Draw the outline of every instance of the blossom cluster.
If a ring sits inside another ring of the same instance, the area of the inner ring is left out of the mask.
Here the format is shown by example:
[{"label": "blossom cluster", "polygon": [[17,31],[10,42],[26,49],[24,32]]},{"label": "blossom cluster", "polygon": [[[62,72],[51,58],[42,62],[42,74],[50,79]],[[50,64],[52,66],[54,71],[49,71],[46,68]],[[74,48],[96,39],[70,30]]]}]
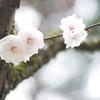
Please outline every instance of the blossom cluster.
[{"label": "blossom cluster", "polygon": [[87,27],[83,24],[83,20],[79,18],[76,18],[76,14],[73,14],[73,15],[66,18],[63,18],[61,21],[61,25],[59,26],[63,31],[63,36],[65,45],[66,43],[66,48],[72,47],[73,48],[79,46],[83,41],[86,37],[87,36],[87,32],[85,31],[85,27]]},{"label": "blossom cluster", "polygon": [[[5,37],[0,40],[0,55],[1,59],[5,60],[7,63],[11,62],[15,64],[17,64],[21,62],[22,61],[27,62],[25,61],[29,61],[29,57],[33,55],[34,54],[38,53],[38,49],[39,49],[43,48],[44,44],[43,33],[38,30],[35,28],[29,25],[28,25],[23,28],[24,29],[19,30],[18,34],[16,35],[9,35]],[[64,40],[65,45],[66,43],[66,48],[72,47],[73,48],[79,46],[83,41],[86,37],[87,36],[87,32],[85,31],[85,27],[87,27],[83,24],[83,20],[79,18],[76,18],[76,14],[73,14],[73,15],[66,18],[63,18],[61,21],[61,25],[59,26],[63,31],[63,33],[62,33]]]},{"label": "blossom cluster", "polygon": [[38,53],[38,49],[41,49],[44,45],[43,35],[42,32],[39,31],[35,28],[29,25],[28,25],[23,28],[24,29],[19,30],[18,35],[9,35],[5,37],[0,40],[0,55],[1,59],[5,60],[7,63],[11,62],[15,64],[17,64],[21,62],[22,61],[27,62],[25,61],[29,61],[29,57],[33,55],[34,54]]}]

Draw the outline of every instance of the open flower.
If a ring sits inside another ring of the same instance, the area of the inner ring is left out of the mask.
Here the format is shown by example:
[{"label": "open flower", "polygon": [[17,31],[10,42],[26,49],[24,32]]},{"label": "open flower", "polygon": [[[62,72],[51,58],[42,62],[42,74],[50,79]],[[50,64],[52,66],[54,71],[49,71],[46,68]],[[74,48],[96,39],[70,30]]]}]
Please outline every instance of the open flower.
[{"label": "open flower", "polygon": [[5,60],[7,63],[11,62],[15,64],[17,64],[21,62],[22,61],[26,62],[26,61],[30,59],[28,58],[34,54],[38,53],[38,49],[41,49],[44,45],[44,43],[43,34],[35,28],[31,26],[26,26],[26,27],[22,29],[17,33],[19,34],[15,36],[13,35],[9,35],[5,37],[0,40],[0,55],[1,59]]},{"label": "open flower", "polygon": [[86,37],[87,36],[87,32],[86,31],[82,31],[82,33],[81,31],[79,35],[79,33],[69,35],[63,38],[65,39],[64,43],[66,44],[66,48],[71,47],[73,48],[79,46]]},{"label": "open flower", "polygon": [[76,14],[73,14],[73,15],[66,18],[64,18],[61,20],[61,24],[63,24],[59,26],[65,33],[66,31],[66,35],[71,34],[72,34],[76,31],[80,31],[78,32],[83,31],[84,31],[85,27],[86,27],[83,23],[83,19],[77,18],[76,19]]},{"label": "open flower", "polygon": [[83,29],[85,29],[85,25],[83,24],[83,20],[79,18],[76,18],[76,14],[73,14],[73,15],[66,18],[63,18],[61,21],[61,25],[59,26],[63,31],[63,37],[65,41],[64,43],[67,44],[66,47],[66,48],[71,47],[72,47],[72,48],[80,45],[86,37],[87,36],[87,32]]},{"label": "open flower", "polygon": [[25,63],[28,59],[29,61],[29,55],[25,53],[25,50],[20,39],[21,38],[17,38],[19,37],[12,35],[8,35],[10,36],[7,36],[0,40],[0,55],[1,59],[5,60],[7,63],[11,62],[15,64],[17,64],[22,61],[25,61]]},{"label": "open flower", "polygon": [[18,36],[21,40],[23,44],[24,48],[25,46],[26,54],[27,52],[30,56],[34,54],[38,53],[38,49],[39,49],[43,48],[44,44],[43,33],[39,31],[35,28],[29,25],[30,26],[26,26],[18,32]]}]

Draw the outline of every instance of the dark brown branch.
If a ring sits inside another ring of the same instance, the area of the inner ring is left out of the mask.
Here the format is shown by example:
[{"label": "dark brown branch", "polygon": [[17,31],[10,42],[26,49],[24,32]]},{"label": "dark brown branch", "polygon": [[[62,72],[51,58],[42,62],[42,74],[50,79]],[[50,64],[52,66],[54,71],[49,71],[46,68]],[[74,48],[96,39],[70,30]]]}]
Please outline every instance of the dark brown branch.
[{"label": "dark brown branch", "polygon": [[[55,35],[50,37],[44,38],[44,40],[47,40],[55,38],[60,37],[63,35],[61,34],[56,35],[58,34]],[[94,24],[85,28],[86,31],[89,31],[89,29],[100,25],[100,21],[99,23]]]},{"label": "dark brown branch", "polygon": [[100,25],[100,22],[97,23],[92,25],[91,25],[85,28],[86,31],[89,29]]},{"label": "dark brown branch", "polygon": [[49,37],[43,39],[46,40],[47,40],[55,38],[60,37],[63,35],[61,34],[60,35],[56,35]]},{"label": "dark brown branch", "polygon": [[20,1],[21,0],[0,0],[0,39],[9,34],[10,34],[11,30],[14,20],[15,10],[19,7]]},{"label": "dark brown branch", "polygon": [[[0,39],[9,34],[10,34],[14,20],[14,17],[16,9],[19,7],[20,1],[21,0],[0,0]],[[6,63],[0,60],[0,100],[4,100],[5,95],[7,94],[6,87],[7,85],[8,87],[8,83],[6,83],[10,81],[11,80],[7,80],[7,78],[9,75],[8,73],[7,75],[9,67],[4,67],[9,65],[6,64]]]}]

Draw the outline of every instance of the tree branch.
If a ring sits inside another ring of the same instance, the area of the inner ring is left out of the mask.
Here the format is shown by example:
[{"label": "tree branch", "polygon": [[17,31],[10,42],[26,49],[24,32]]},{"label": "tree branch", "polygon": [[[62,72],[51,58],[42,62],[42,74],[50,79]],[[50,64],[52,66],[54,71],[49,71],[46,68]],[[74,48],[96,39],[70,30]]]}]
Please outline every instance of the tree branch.
[{"label": "tree branch", "polygon": [[91,25],[85,28],[86,31],[88,31],[88,29],[95,27],[100,25],[100,22],[97,23],[92,25]]},{"label": "tree branch", "polygon": [[20,1],[21,0],[0,0],[0,39],[9,34],[10,34],[11,30],[14,20],[15,10],[19,7]]},{"label": "tree branch", "polygon": [[[0,39],[6,36],[6,35],[10,34],[14,20],[14,17],[16,9],[19,7],[20,1],[21,0],[0,0]],[[8,93],[7,88],[7,86],[10,84],[8,84],[10,80],[8,80],[9,78],[8,79],[9,73],[8,74],[9,66],[9,65],[4,62],[5,61],[0,60],[0,100],[4,100],[5,95]]]},{"label": "tree branch", "polygon": [[[53,36],[45,38],[44,39],[45,41],[51,39],[59,37],[63,36],[62,35],[60,32],[59,34],[57,34]],[[89,31],[89,29],[100,25],[100,22],[97,23],[92,25],[85,28],[84,30]]]}]

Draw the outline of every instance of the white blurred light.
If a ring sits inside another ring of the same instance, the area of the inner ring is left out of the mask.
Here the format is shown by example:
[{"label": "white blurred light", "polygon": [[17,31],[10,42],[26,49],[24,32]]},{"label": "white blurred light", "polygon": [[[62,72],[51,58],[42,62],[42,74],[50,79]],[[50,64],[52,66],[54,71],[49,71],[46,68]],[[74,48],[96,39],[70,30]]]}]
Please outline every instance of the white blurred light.
[{"label": "white blurred light", "polygon": [[16,11],[15,18],[15,22],[18,28],[18,30],[22,28],[27,24],[30,24],[36,28],[38,28],[40,26],[41,20],[41,14],[32,7],[30,5],[26,4],[27,5],[21,5],[19,9]]},{"label": "white blurred light", "polygon": [[40,78],[41,78],[41,82],[43,82],[43,85],[45,83],[50,86],[55,87],[59,86],[65,81],[67,80],[65,79],[69,78],[66,76],[69,76],[70,72],[69,74],[68,70],[65,69],[67,68],[62,67],[62,65],[58,63],[59,64],[55,63],[57,64],[53,63],[56,61],[52,61],[39,73],[41,73]]},{"label": "white blurred light", "polygon": [[20,83],[18,85],[15,89],[10,91],[10,93],[6,96],[5,100],[33,100],[34,95],[36,91],[36,86],[37,88],[36,83],[34,77],[29,77],[29,78],[24,80]]},{"label": "white blurred light", "polygon": [[96,0],[76,0],[75,2],[74,9],[75,13],[79,16],[83,18],[83,19],[87,21],[94,20],[92,19],[96,17],[96,12],[98,8],[98,5]]},{"label": "white blurred light", "polygon": [[84,92],[86,96],[90,99],[95,100],[100,100],[100,52],[96,52],[95,54],[94,52],[93,58],[94,56],[94,60],[93,63],[91,63],[88,75],[88,79],[86,84],[85,87]]},{"label": "white blurred light", "polygon": [[[57,87],[62,85],[67,81],[72,78],[80,74],[81,73],[80,69],[81,71],[82,66],[85,66],[81,63],[85,63],[83,64],[87,63],[84,61],[87,59],[84,59],[83,55],[79,54],[74,50],[70,50],[70,49],[66,51],[63,51],[57,54],[56,58],[53,59],[47,64],[43,67],[42,68],[37,74],[38,75],[39,73],[38,79],[41,85],[42,82],[42,85],[46,86]],[[83,56],[83,60],[82,58]]]},{"label": "white blurred light", "polygon": [[70,100],[64,97],[60,94],[55,91],[51,90],[43,90],[39,92],[36,96],[35,100]]}]

